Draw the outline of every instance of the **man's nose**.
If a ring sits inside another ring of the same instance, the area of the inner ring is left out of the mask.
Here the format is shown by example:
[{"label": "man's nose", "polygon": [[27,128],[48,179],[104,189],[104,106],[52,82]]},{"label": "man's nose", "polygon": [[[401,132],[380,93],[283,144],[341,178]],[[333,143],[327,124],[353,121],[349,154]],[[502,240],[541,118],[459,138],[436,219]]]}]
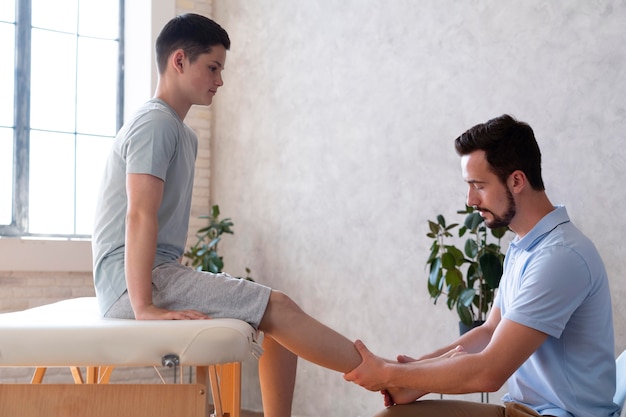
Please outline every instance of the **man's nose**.
[{"label": "man's nose", "polygon": [[473,191],[470,186],[470,188],[467,193],[466,202],[467,206],[471,207],[474,206],[479,206],[479,201],[476,195],[475,191]]}]

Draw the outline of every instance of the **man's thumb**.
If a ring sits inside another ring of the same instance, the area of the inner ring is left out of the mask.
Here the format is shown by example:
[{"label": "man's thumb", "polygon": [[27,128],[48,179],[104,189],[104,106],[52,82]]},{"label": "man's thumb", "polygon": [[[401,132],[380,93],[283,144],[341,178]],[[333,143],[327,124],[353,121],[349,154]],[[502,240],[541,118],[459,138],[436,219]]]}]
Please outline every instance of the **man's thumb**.
[{"label": "man's thumb", "polygon": [[362,357],[364,357],[364,355],[369,354],[369,351],[363,342],[359,339],[357,339],[354,343],[355,347],[361,356]]}]

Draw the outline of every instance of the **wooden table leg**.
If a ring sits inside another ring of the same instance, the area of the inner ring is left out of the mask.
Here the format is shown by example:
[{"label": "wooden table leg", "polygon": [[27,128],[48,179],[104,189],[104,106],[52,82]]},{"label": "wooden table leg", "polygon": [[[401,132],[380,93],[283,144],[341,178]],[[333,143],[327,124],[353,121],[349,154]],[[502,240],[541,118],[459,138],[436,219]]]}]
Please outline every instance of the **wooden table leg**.
[{"label": "wooden table leg", "polygon": [[71,375],[72,373],[73,379],[75,384],[83,384],[84,382],[81,372],[79,367],[70,367]]},{"label": "wooden table leg", "polygon": [[241,363],[228,363],[230,364],[215,365],[200,367],[196,367],[196,382],[204,385],[211,390],[214,404],[216,417],[241,417]]},{"label": "wooden table leg", "polygon": [[222,395],[223,412],[231,417],[240,417],[241,407],[241,363],[228,363],[230,364],[217,365],[221,377],[220,380],[220,384]]},{"label": "wooden table leg", "polygon": [[35,371],[31,380],[31,384],[41,384],[45,375],[47,368],[43,367],[37,367]]}]

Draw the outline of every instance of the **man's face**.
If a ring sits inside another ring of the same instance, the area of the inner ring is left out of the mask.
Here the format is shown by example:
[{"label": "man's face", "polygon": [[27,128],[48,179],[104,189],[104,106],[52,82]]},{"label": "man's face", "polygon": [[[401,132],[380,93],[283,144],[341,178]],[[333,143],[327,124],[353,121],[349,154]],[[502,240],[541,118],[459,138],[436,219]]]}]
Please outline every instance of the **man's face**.
[{"label": "man's face", "polygon": [[489,164],[486,158],[484,151],[475,151],[468,155],[462,156],[461,160],[463,177],[468,185],[467,205],[475,208],[485,220],[485,224],[490,228],[496,228],[509,226],[516,214],[516,204],[512,193],[489,168]]}]

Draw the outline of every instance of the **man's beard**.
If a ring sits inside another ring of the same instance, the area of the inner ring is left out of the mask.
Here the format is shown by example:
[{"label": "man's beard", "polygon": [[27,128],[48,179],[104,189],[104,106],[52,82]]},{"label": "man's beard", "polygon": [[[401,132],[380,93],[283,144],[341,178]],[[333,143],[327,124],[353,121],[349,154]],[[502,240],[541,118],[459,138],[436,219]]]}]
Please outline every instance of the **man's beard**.
[{"label": "man's beard", "polygon": [[488,228],[494,229],[504,227],[508,227],[511,221],[516,214],[516,207],[514,199],[512,194],[507,188],[506,193],[507,191],[508,208],[504,215],[500,217],[491,211],[486,209],[478,208],[479,210],[491,213],[494,219],[490,220],[485,219],[485,223]]}]

